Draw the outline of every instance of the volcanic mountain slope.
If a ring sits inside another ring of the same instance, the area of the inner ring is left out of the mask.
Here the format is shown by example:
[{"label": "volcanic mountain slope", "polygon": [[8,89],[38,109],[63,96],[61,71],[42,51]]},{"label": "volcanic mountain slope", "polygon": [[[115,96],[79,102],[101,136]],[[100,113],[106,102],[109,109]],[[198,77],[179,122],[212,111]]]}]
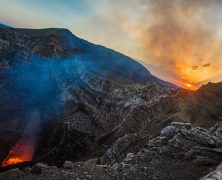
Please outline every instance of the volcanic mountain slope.
[{"label": "volcanic mountain slope", "polygon": [[[196,179],[205,175],[221,162],[222,152],[221,122],[222,110],[222,83],[206,85],[195,92],[180,89],[166,82],[157,80],[144,68],[133,60],[112,50],[97,46],[76,37],[67,30],[61,29],[53,29],[35,30],[6,28],[0,30],[1,75],[0,94],[0,115],[1,119],[0,126],[2,130],[0,134],[0,161],[2,165],[1,171],[16,167],[24,167],[19,170],[14,169],[0,174],[0,179],[14,178],[27,179],[71,179],[75,178],[114,179]],[[33,163],[4,167],[17,158],[26,161],[31,161]],[[34,155],[30,160],[27,155]]]},{"label": "volcanic mountain slope", "polygon": [[87,66],[88,71],[93,71],[97,74],[104,76],[107,78],[113,78],[122,83],[141,83],[143,84],[152,81],[157,81],[164,84],[164,85],[173,86],[172,84],[162,81],[157,78],[153,76],[141,65],[134,60],[130,58],[112,50],[99,45],[95,45],[77,37],[72,34],[69,30],[65,29],[27,29],[5,28],[1,28],[0,31],[1,63],[6,66],[16,59],[18,61],[24,61],[30,59],[34,55],[50,58],[61,58],[70,57],[74,59],[80,63],[83,67]]}]

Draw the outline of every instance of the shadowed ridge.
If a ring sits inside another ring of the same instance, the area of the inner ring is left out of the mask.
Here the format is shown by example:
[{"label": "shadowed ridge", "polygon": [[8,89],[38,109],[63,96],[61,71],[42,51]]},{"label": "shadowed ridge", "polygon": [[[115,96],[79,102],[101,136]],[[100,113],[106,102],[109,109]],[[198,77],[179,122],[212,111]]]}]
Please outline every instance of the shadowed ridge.
[{"label": "shadowed ridge", "polygon": [[1,23],[0,24],[0,28],[12,28],[12,27],[5,25]]}]

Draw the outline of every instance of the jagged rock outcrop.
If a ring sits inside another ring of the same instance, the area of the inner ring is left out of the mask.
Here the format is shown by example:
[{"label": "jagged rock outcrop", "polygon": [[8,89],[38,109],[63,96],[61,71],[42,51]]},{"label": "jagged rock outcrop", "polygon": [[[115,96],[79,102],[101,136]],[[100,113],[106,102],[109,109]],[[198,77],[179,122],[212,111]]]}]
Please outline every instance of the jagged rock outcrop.
[{"label": "jagged rock outcrop", "polygon": [[[134,142],[136,135],[127,135],[122,138],[126,140],[119,139],[100,159],[102,160],[98,162],[107,164],[115,175],[121,177],[121,174],[127,172],[127,177],[131,178],[136,177],[140,177],[146,179],[197,179],[213,169],[210,168],[222,162],[222,144],[220,131],[221,123],[217,124],[215,127],[208,130],[201,128],[194,128],[188,123],[173,122],[162,130],[159,136],[149,139],[145,145],[143,141],[137,139],[137,143]],[[131,143],[137,144],[142,143],[143,145],[141,149],[137,152],[135,149],[131,149],[131,153],[123,155],[122,147],[127,149]]]},{"label": "jagged rock outcrop", "polygon": [[220,164],[215,170],[211,172],[207,175],[200,179],[203,180],[221,180],[222,178],[222,164]]},{"label": "jagged rock outcrop", "polygon": [[[148,149],[142,149],[140,154],[144,151],[157,156],[163,153],[163,154],[167,153],[172,156],[183,155],[185,159],[193,160],[194,164],[204,165],[213,164],[211,165],[218,164],[222,159],[222,154],[221,148],[222,144],[220,131],[221,123],[214,128],[210,130],[206,130],[202,128],[191,128],[191,124],[187,123],[180,123],[175,122],[161,130],[161,134],[157,137],[149,140],[147,145],[143,147]],[[102,163],[114,164],[115,163],[121,162],[124,158],[123,149],[127,149],[132,142],[135,148],[136,144],[143,143],[142,138],[139,139],[135,134],[130,135],[128,134],[123,137],[116,142],[105,154],[102,158]]]},{"label": "jagged rock outcrop", "polygon": [[[63,120],[56,128],[55,134],[63,129],[61,140],[53,149],[52,146],[48,146],[49,155],[44,151],[44,156],[45,162],[54,162],[58,161],[58,156],[61,164],[68,159],[74,160],[76,157],[85,156],[91,154],[97,156],[105,151],[112,143],[120,141],[120,146],[122,146],[126,140],[121,141],[120,139],[125,137],[124,135],[135,133],[140,133],[144,135],[147,131],[147,137],[154,131],[158,131],[162,124],[169,122],[174,118],[169,118],[172,112],[176,112],[176,108],[170,108],[170,104],[175,104],[177,101],[176,97],[182,94],[178,89],[166,87],[152,83],[145,85],[129,85],[123,86],[114,82],[114,81],[102,79],[96,76],[92,76],[83,79],[87,79],[87,84],[82,83],[78,86],[74,86],[67,89],[68,97],[70,97],[66,104],[65,113]],[[156,128],[150,126],[156,121],[154,118],[157,111],[163,119]],[[169,104],[169,108],[164,108],[163,103]],[[44,143],[40,147],[41,151],[43,146],[45,148],[48,147]],[[50,142],[53,138],[52,133],[50,130]],[[54,139],[59,138],[56,134]],[[47,142],[44,135],[44,142]],[[135,142],[139,140],[138,137]],[[162,104],[159,107],[158,104]]]}]

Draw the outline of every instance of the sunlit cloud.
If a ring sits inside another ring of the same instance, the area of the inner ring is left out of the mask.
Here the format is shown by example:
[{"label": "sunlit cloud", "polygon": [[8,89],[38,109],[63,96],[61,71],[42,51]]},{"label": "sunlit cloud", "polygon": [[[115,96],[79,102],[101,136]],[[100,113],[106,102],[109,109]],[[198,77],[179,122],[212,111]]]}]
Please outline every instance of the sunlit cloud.
[{"label": "sunlit cloud", "polygon": [[207,63],[202,66],[204,67],[210,67],[212,65],[209,63]]},{"label": "sunlit cloud", "polygon": [[[140,45],[141,51],[138,52],[143,55],[142,62],[160,66],[175,73],[178,78],[174,79],[166,74],[165,75],[164,79],[171,79],[171,82],[190,88],[192,87],[198,88],[201,83],[205,80],[213,78],[221,69],[222,60],[222,54],[220,48],[222,44],[222,37],[217,34],[218,30],[221,25],[217,20],[218,12],[215,12],[215,8],[222,5],[221,1],[217,0],[208,1],[206,0],[198,0],[194,1],[190,0],[184,1],[180,0],[176,1],[171,0],[167,1],[163,0],[141,0],[141,9],[145,7],[144,16],[148,18],[137,19],[137,21],[132,21],[134,16],[134,11],[130,14],[118,14],[119,18],[114,18],[113,21],[117,26],[121,26],[135,41],[135,43]],[[157,71],[156,75],[161,75]],[[115,10],[118,11],[118,6]]]}]

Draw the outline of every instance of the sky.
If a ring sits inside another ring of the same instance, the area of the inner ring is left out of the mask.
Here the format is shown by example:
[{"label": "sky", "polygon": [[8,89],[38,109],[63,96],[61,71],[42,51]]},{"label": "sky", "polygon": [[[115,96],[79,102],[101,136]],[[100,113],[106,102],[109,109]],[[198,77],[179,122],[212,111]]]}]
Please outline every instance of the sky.
[{"label": "sky", "polygon": [[129,56],[135,59],[149,69],[151,73],[162,79],[166,80],[189,89],[196,89],[202,84],[209,82],[217,82],[222,81],[222,0],[129,0],[0,0],[0,22],[14,27],[35,28],[47,28],[51,27],[66,28],[70,30],[75,35],[94,43],[106,46]]}]

